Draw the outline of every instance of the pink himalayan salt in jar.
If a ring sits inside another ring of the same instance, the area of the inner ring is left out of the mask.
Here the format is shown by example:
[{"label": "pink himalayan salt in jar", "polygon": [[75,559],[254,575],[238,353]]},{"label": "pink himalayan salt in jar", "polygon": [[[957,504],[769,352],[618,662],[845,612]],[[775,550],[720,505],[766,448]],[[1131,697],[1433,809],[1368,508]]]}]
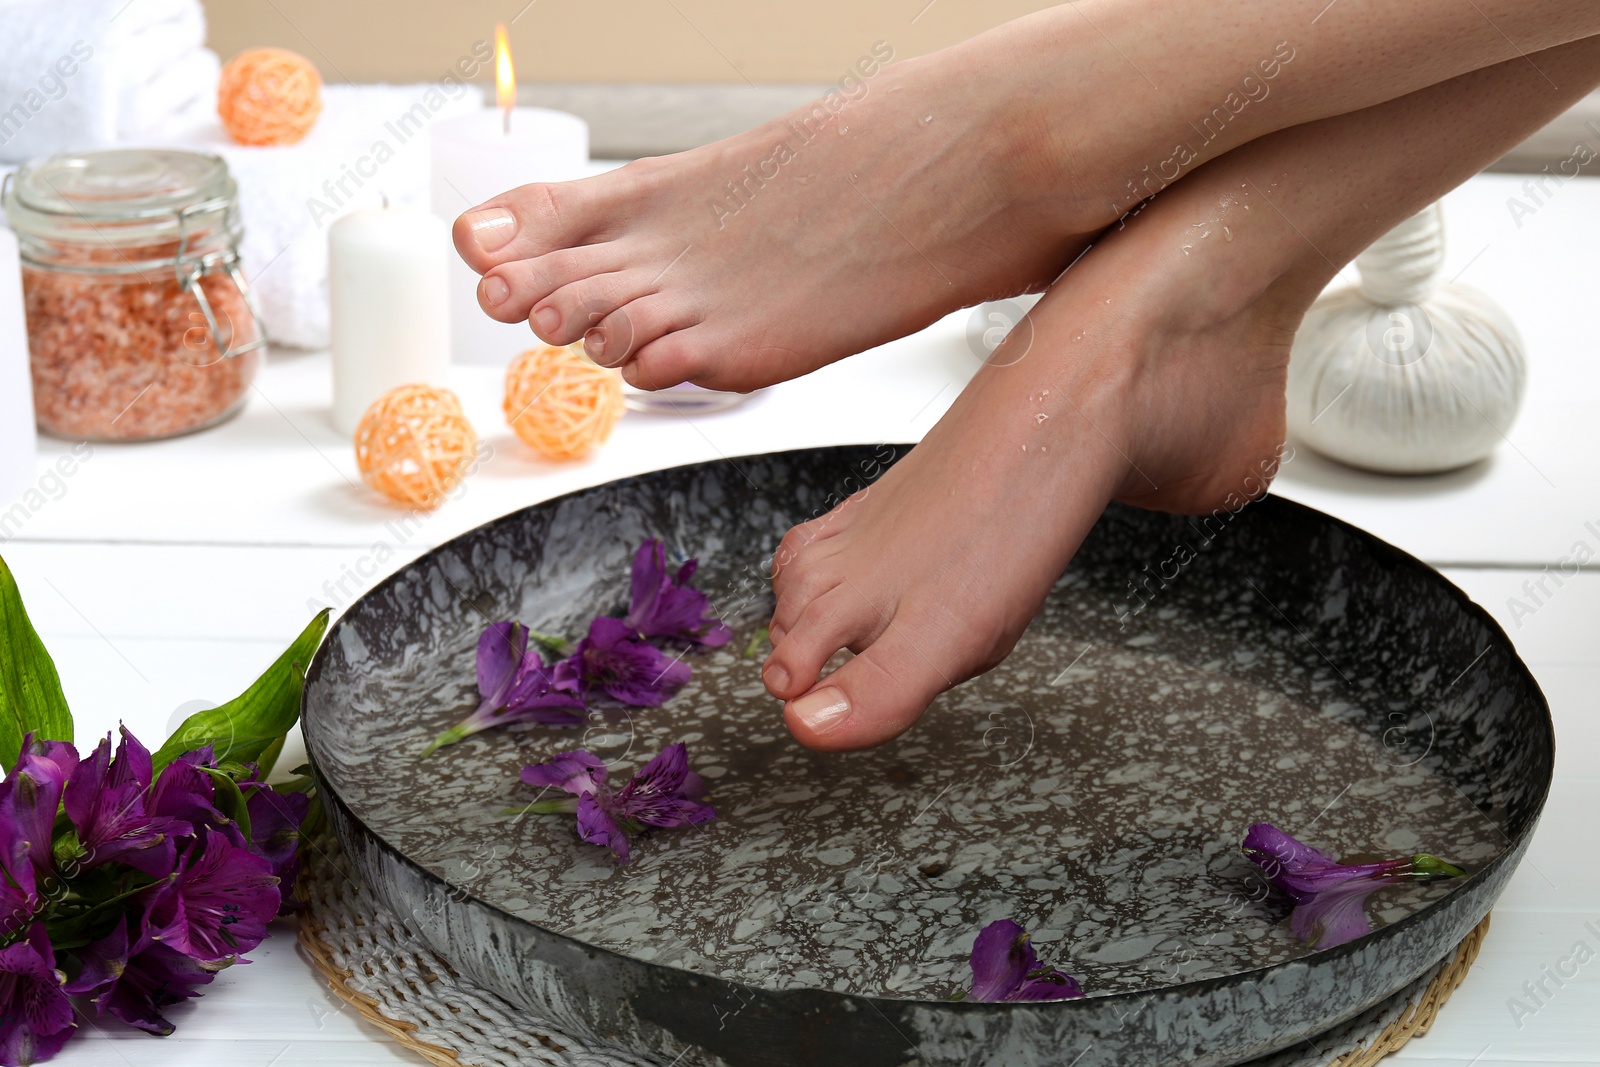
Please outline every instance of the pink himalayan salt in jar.
[{"label": "pink himalayan salt in jar", "polygon": [[238,242],[241,235],[236,186],[219,156],[174,150],[119,149],[49,157],[26,164],[7,182],[2,196],[6,218],[19,240],[36,419],[43,433],[78,440],[141,440],[178,435],[219,423],[241,409],[267,343],[239,267]]}]

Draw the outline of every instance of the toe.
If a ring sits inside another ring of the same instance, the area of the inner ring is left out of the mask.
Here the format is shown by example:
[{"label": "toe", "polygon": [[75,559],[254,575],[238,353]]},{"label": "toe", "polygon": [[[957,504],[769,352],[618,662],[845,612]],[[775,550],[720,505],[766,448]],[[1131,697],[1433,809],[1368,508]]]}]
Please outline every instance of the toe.
[{"label": "toe", "polygon": [[702,324],[693,327],[668,333],[649,343],[637,347],[635,356],[623,367],[624,378],[637,389],[660,390],[688,382],[697,382],[706,375],[714,360],[714,351],[707,339],[712,335]]},{"label": "toe", "polygon": [[[613,367],[623,365],[638,351],[665,335],[695,325],[699,320],[699,314],[690,308],[681,294],[651,293],[618,307],[592,326],[584,335],[585,350],[592,360],[604,366]],[[625,366],[624,377],[637,386],[630,376]]]},{"label": "toe", "polygon": [[811,691],[785,704],[785,724],[796,739],[809,748],[826,751],[844,751],[871,747],[891,740],[912,726],[936,696],[955,683],[918,649],[911,634],[895,620],[865,650],[815,685]]},{"label": "toe", "polygon": [[481,274],[502,263],[542,256],[556,250],[587,244],[596,237],[608,214],[603,205],[617,196],[605,196],[595,179],[553,184],[537,183],[514,188],[460,215],[454,223],[452,234],[456,249],[466,263]]},{"label": "toe", "polygon": [[837,589],[811,602],[790,627],[784,627],[784,635],[763,665],[763,679],[769,692],[779,699],[794,700],[811,690],[828,660],[841,649],[870,640],[879,627],[879,617],[848,589]]},{"label": "toe", "polygon": [[643,269],[630,269],[584,278],[558,289],[533,307],[528,319],[535,333],[547,343],[561,345],[573,343],[622,306],[648,293],[652,282],[651,273]]},{"label": "toe", "polygon": [[562,288],[592,277],[622,270],[626,260],[613,241],[599,244],[559,250],[534,259],[509,262],[491,269],[478,284],[479,305],[491,317],[503,322],[516,323],[527,321],[534,306]]}]

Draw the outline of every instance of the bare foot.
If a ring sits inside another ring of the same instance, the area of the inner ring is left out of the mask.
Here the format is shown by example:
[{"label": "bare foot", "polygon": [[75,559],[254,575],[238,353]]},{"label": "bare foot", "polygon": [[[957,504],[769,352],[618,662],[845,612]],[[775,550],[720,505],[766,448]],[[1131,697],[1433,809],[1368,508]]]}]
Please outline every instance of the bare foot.
[{"label": "bare foot", "polygon": [[1022,146],[1027,124],[1000,121],[1011,79],[977,77],[974,65],[984,61],[971,45],[875,71],[837,114],[824,106],[799,111],[730,139],[669,157],[638,160],[614,172],[571,183],[523,186],[458,219],[455,243],[466,261],[481,273],[479,304],[500,322],[528,321],[539,338],[561,345],[582,339],[590,355],[641,388],[660,388],[686,381],[719,389],[748,390],[784,380],[917,329],[968,303],[1043,288],[1082,245],[1082,235],[1109,220],[1074,203],[1060,169],[1037,159],[1038,149]]},{"label": "bare foot", "polygon": [[[1284,377],[1297,315],[1260,292],[1245,297],[1218,276],[1251,225],[1241,199],[1223,207],[1207,238],[1191,222],[1197,201],[1178,192],[1086,256],[1032,311],[1032,346],[1021,358],[1002,349],[923,442],[874,484],[826,515],[789,532],[775,560],[773,650],[763,670],[768,690],[785,701],[787,726],[804,745],[840,751],[878,745],[909,728],[938,693],[996,664],[1010,651],[1108,501],[1117,498],[1164,510],[1199,512],[1259,495],[1273,476],[1284,433]],[[842,647],[859,654],[819,682],[822,666]],[[1224,223],[1238,240],[1223,239]]]},{"label": "bare foot", "polygon": [[1489,8],[1428,0],[1426,13],[1375,10],[1371,18],[1321,19],[1326,0],[1261,0],[1228,8],[1158,0],[1083,0],[1033,13],[948,50],[882,67],[892,48],[880,42],[854,66],[848,92],[723,142],[574,183],[522,186],[460,217],[454,235],[464,259],[483,275],[479,302],[497,320],[528,321],[546,342],[584,340],[591,355],[647,389],[688,382],[744,391],[788,378],[917,329],[962,305],[1039,288],[1081,249],[1087,236],[1207,161],[1277,129],[1374,105],[1477,67],[1597,31],[1600,15],[1584,0],[1534,5],[1485,0]]},{"label": "bare foot", "polygon": [[[1583,94],[1600,76],[1600,37],[1470,74],[1377,107],[1276,133],[1214,161],[1159,196],[1128,226],[1093,248],[1033,310],[1031,350],[990,361],[923,443],[870,487],[820,519],[791,531],[775,560],[774,650],[764,667],[767,687],[784,701],[787,726],[802,743],[818,749],[852,749],[882,743],[910,727],[937,693],[991,666],[1008,653],[1110,498],[1165,510],[1202,513],[1263,491],[1275,468],[1284,431],[1284,384],[1290,342],[1301,315],[1336,270],[1382,233],[1477,171]],[[822,667],[842,647],[858,654],[823,680]]]}]

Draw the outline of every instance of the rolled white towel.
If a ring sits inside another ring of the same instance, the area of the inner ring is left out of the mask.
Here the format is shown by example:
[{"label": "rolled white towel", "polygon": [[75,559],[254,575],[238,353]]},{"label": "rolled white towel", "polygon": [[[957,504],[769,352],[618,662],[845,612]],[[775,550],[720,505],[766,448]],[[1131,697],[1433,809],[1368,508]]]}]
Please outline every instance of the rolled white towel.
[{"label": "rolled white towel", "polygon": [[[162,107],[182,108],[194,94],[213,90],[215,57],[194,59],[204,51],[205,21],[199,0],[0,0],[0,45],[5,55],[0,67],[0,161],[17,162],[58,151],[105,146],[165,125]],[[192,92],[162,82],[167,77],[195,80]],[[140,98],[147,89],[153,94],[149,102]]]},{"label": "rolled white towel", "polygon": [[221,65],[217,55],[206,48],[192,51],[141,84],[125,88],[118,116],[117,139],[123,141],[138,141],[153,137],[178,135],[183,127],[174,128],[174,123],[196,115],[214,116]]}]

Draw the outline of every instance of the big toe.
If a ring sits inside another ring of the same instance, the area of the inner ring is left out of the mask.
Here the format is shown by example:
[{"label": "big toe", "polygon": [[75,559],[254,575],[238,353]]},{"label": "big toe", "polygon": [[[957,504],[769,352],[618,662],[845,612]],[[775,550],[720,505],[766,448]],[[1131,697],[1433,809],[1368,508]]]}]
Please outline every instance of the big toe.
[{"label": "big toe", "polygon": [[784,717],[791,734],[806,747],[824,751],[842,751],[867,748],[885,743],[907,730],[918,720],[935,697],[959,680],[948,676],[922,652],[905,627],[892,622],[872,644],[801,696],[786,703]]},{"label": "big toe", "polygon": [[460,215],[454,223],[452,235],[457,252],[472,269],[481,274],[503,263],[546,255],[556,250],[586,244],[593,237],[591,221],[593,193],[584,188],[584,181],[552,184],[538,183],[514,188]]}]

